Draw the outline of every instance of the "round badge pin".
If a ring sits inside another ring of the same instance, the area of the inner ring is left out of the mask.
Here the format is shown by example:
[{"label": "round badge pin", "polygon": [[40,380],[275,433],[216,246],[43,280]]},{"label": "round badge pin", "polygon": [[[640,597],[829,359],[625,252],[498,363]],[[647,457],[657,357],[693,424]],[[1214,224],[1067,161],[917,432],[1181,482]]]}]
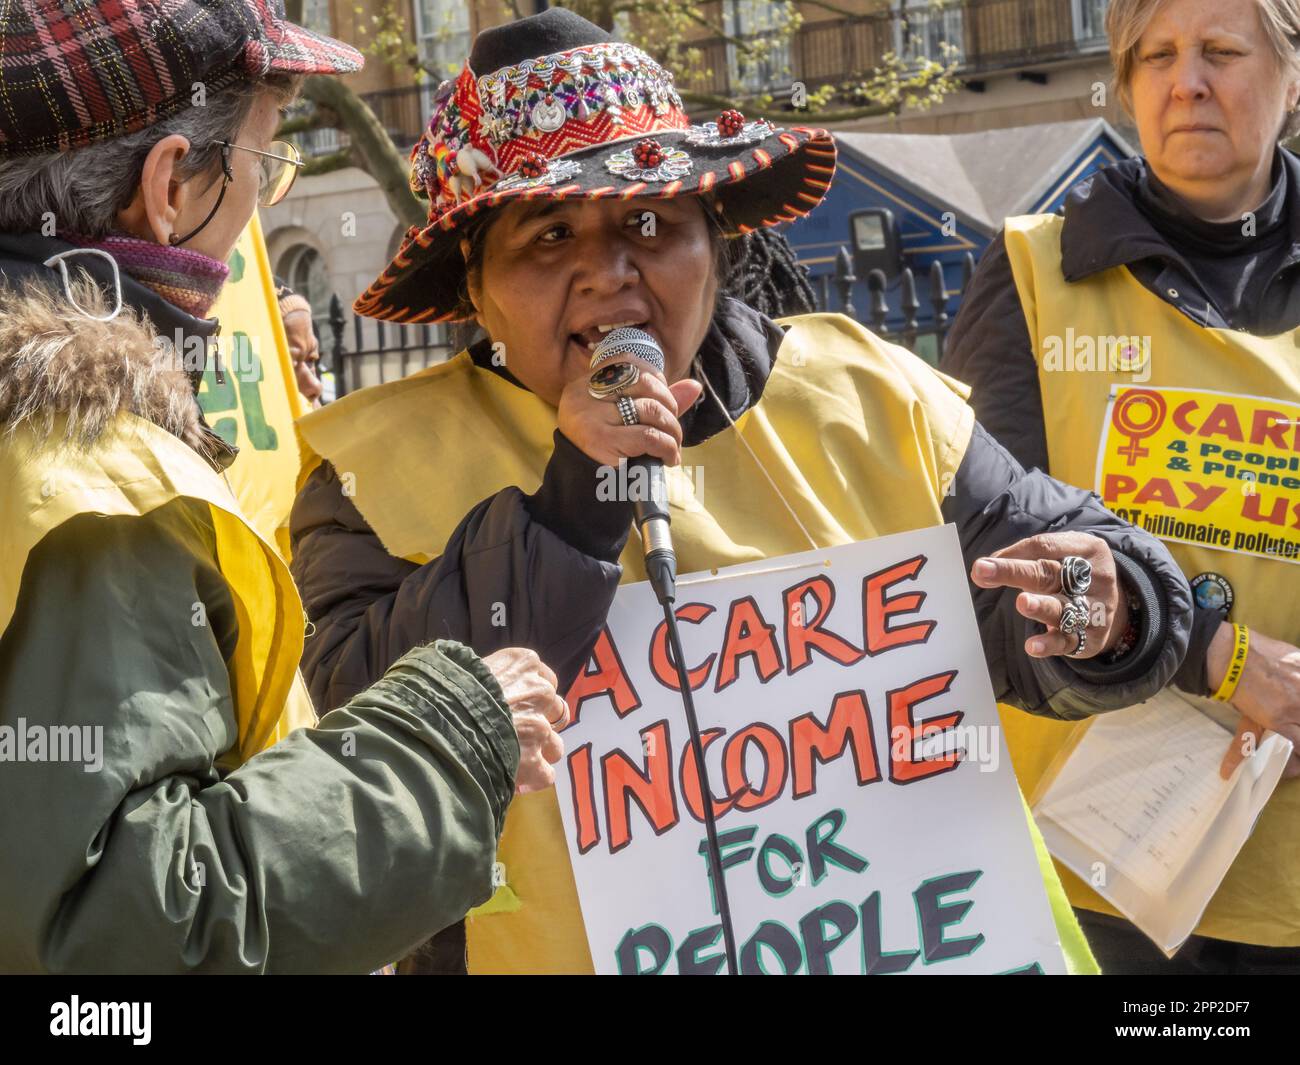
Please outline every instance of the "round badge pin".
[{"label": "round badge pin", "polygon": [[562,127],[565,123],[567,115],[564,107],[552,94],[548,93],[533,106],[530,112],[530,119],[534,128],[545,133],[554,132]]},{"label": "round badge pin", "polygon": [[1197,575],[1189,582],[1198,606],[1204,609],[1221,609],[1229,613],[1234,603],[1234,593],[1231,583],[1223,576],[1214,572],[1208,571]]}]

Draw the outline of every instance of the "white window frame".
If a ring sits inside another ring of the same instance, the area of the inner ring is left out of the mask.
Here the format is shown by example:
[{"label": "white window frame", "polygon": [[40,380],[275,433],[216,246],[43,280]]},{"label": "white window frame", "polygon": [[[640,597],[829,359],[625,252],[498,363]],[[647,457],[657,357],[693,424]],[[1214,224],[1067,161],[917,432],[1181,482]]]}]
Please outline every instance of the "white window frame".
[{"label": "white window frame", "polygon": [[454,77],[456,73],[448,69],[448,64],[455,64],[458,71],[468,54],[471,42],[469,6],[466,0],[426,0],[435,13],[444,16],[449,13],[455,16],[453,22],[464,21],[464,29],[453,26],[452,34],[445,43],[445,52],[436,56],[431,54],[436,32],[443,26],[429,27],[425,25],[425,0],[412,0],[415,37],[419,57],[422,63],[437,62],[436,74],[424,80],[420,86],[420,111],[426,117],[432,112],[434,94],[443,80]]},{"label": "white window frame", "polygon": [[[787,37],[779,47],[772,50],[767,59],[750,67],[743,78],[740,73],[740,54],[735,44],[729,42],[725,45],[728,70],[728,83],[736,94],[746,96],[767,92],[777,92],[788,87],[794,80],[791,50],[791,39]],[[743,38],[761,36],[764,31],[779,28],[770,22],[762,25],[752,24],[747,16],[771,6],[764,0],[721,0],[722,28],[729,36]]]},{"label": "white window frame", "polygon": [[332,35],[332,7],[331,0],[303,0],[302,17],[302,24],[305,28],[327,36]]},{"label": "white window frame", "polygon": [[1106,44],[1105,17],[1109,0],[1072,0],[1072,24],[1074,39],[1078,42],[1093,41]]},{"label": "white window frame", "polygon": [[[893,0],[894,26],[894,52],[903,61],[931,60],[942,64],[946,59],[939,46],[944,40],[957,50],[952,56],[959,65],[965,62],[964,41],[964,11],[961,3],[950,3],[934,11],[925,0]],[[904,15],[907,21],[905,36]]]}]

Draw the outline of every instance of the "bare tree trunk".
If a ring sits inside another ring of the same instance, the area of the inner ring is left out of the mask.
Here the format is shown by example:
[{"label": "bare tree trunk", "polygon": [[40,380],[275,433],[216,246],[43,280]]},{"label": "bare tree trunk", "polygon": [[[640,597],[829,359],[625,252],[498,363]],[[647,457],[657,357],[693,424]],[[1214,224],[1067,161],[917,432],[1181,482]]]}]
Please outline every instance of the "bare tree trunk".
[{"label": "bare tree trunk", "polygon": [[427,212],[421,201],[411,193],[408,181],[408,163],[400,154],[377,118],[363,100],[337,77],[313,74],[304,84],[303,97],[318,105],[330,108],[338,116],[341,127],[349,134],[354,160],[376,180],[395,216],[406,226],[421,225],[426,221]]},{"label": "bare tree trunk", "polygon": [[[327,107],[337,115],[340,125],[348,134],[352,145],[351,158],[354,164],[370,173],[379,185],[394,215],[405,225],[423,225],[428,213],[409,190],[407,161],[399,153],[376,117],[359,95],[335,76],[314,75],[305,80],[302,97],[320,106]],[[288,21],[302,24],[304,0],[285,0],[285,14]]]}]

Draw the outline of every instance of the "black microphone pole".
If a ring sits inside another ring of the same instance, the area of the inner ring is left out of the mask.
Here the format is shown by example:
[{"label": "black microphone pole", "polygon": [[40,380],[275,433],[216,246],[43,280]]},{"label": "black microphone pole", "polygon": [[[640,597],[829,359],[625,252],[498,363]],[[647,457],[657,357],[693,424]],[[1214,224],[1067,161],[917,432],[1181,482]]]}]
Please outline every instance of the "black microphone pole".
[{"label": "black microphone pole", "polygon": [[[673,604],[675,599],[676,559],[672,544],[664,469],[661,461],[644,455],[629,461],[629,478],[635,521],[643,542],[646,573],[658,601],[662,605],[700,787],[706,832],[709,867],[723,933],[729,975],[739,975],[735,938],[713,807],[713,793],[708,778],[705,756]],[[613,380],[602,382],[603,392],[594,390],[599,379],[618,363],[633,357],[662,374],[665,368],[665,357],[657,338],[639,327],[619,327],[612,328],[594,348],[591,362],[593,395],[603,398],[611,387],[617,387],[618,371],[613,372]],[[632,478],[631,468],[638,468],[643,476]]]},{"label": "black microphone pole", "polygon": [[649,492],[633,491],[634,516],[644,544],[646,573],[657,598],[663,608],[672,657],[676,671],[699,783],[707,838],[710,875],[715,891],[729,975],[739,975],[735,938],[713,807],[713,792],[708,779],[704,750],[674,608],[675,594],[676,560],[671,538],[665,476],[662,461],[641,456],[629,461],[629,467],[640,467],[646,476],[639,478],[628,477],[628,485],[649,484]]}]

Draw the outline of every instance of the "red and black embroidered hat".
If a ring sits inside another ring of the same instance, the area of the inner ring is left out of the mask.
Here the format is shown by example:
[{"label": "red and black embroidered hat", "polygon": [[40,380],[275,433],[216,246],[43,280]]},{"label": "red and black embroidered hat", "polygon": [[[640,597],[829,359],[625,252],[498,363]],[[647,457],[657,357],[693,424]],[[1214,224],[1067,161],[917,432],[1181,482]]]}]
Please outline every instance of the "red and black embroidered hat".
[{"label": "red and black embroidered hat", "polygon": [[713,192],[724,229],[735,235],[804,216],[823,200],[834,172],[835,145],[827,130],[803,126],[779,127],[763,119],[748,121],[738,110],[724,110],[715,121],[692,126],[669,73],[640,49],[619,41],[571,11],[555,8],[479,34],[462,72],[438,88],[427,128],[411,154],[411,191],[430,203],[426,225],[410,227],[393,261],[353,304],[357,314],[393,322],[420,323],[454,321],[465,267],[458,250],[458,229],[470,217],[516,198],[590,199],[646,197],[667,198]]},{"label": "red and black embroidered hat", "polygon": [[0,4],[0,157],[66,150],[138,131],[191,107],[200,84],[205,94],[271,74],[347,73],[361,69],[364,59],[357,49],[284,20],[283,0],[7,0]]}]

